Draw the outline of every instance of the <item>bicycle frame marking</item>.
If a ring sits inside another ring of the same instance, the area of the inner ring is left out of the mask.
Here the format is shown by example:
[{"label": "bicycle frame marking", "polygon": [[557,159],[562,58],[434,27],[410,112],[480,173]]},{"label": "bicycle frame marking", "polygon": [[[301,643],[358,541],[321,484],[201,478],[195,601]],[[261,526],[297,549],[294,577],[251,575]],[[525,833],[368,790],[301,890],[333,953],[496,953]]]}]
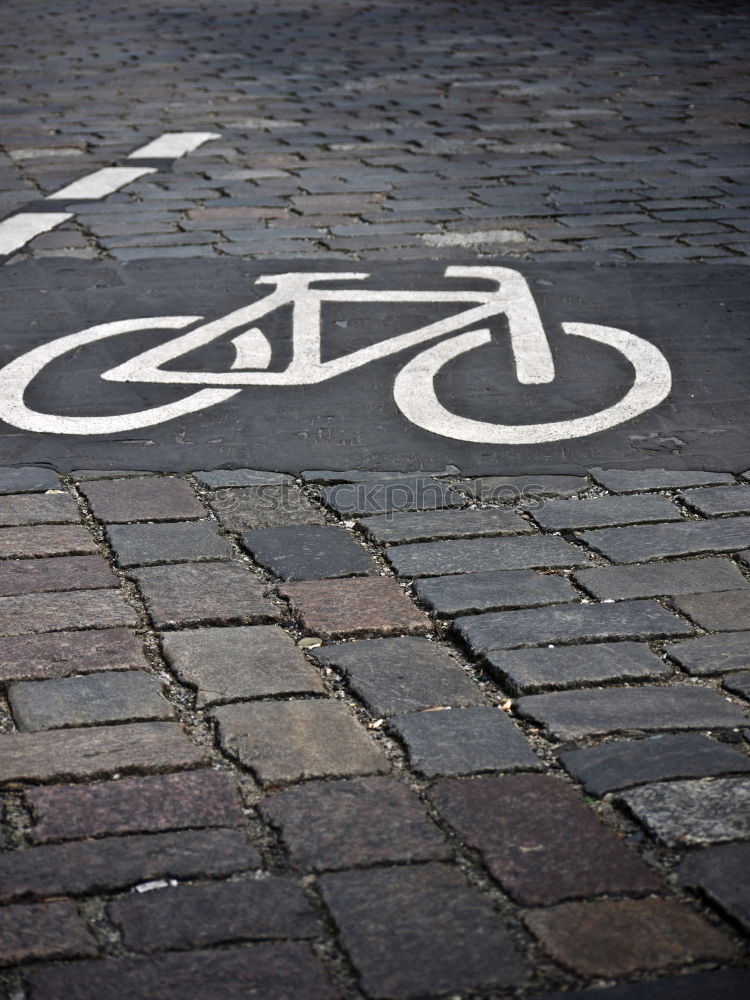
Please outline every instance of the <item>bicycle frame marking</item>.
[{"label": "bicycle frame marking", "polygon": [[[528,444],[584,436],[612,427],[659,404],[672,389],[669,363],[655,346],[626,331],[586,324],[562,323],[564,333],[604,343],[623,354],[635,370],[634,384],[619,403],[591,415],[570,420],[526,425],[509,425],[473,420],[449,412],[437,398],[434,381],[441,368],[459,355],[490,342],[490,331],[470,328],[496,315],[506,316],[517,378],[522,386],[552,383],[556,374],[549,344],[535,303],[524,277],[510,268],[475,266],[445,268],[445,277],[483,278],[495,286],[483,291],[410,291],[312,287],[319,281],[364,281],[368,273],[295,272],[262,276],[255,283],[276,285],[270,294],[219,319],[201,325],[102,373],[102,379],[127,383],[221,386],[236,388],[204,388],[176,402],[116,416],[84,417],[47,414],[30,409],[23,400],[27,386],[49,363],[82,346],[130,332],[166,329],[180,330],[203,319],[199,316],[164,316],[104,323],[57,339],[28,352],[0,369],[0,418],[15,427],[41,433],[70,434],[109,434],[151,426],[217,405],[251,385],[302,386],[320,383],[401,351],[432,341],[438,341],[412,358],[395,377],[393,393],[397,408],[414,424],[433,433],[459,440],[503,444]],[[321,361],[321,310],[325,302],[376,303],[465,303],[470,307],[438,321],[325,362]],[[167,371],[163,366],[234,331],[235,360],[229,372]],[[292,304],[292,360],[282,372],[267,372],[273,349],[261,329],[253,324],[279,307]]]}]

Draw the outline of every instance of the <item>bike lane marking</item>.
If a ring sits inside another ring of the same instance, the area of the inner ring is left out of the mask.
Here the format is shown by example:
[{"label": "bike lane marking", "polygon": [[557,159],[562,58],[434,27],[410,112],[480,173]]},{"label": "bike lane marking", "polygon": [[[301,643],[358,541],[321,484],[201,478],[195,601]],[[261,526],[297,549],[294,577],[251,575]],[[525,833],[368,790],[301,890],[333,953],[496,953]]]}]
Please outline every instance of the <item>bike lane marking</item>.
[{"label": "bike lane marking", "polygon": [[[100,200],[143,176],[158,172],[159,168],[155,166],[133,166],[129,167],[105,167],[84,176],[47,196],[44,201],[91,201]],[[16,213],[0,222],[0,255],[8,255],[20,249],[33,238],[51,230],[73,217],[73,213],[34,211]],[[197,132],[165,133],[129,154],[128,159],[175,160],[193,151],[204,143],[221,137],[219,133]]]}]

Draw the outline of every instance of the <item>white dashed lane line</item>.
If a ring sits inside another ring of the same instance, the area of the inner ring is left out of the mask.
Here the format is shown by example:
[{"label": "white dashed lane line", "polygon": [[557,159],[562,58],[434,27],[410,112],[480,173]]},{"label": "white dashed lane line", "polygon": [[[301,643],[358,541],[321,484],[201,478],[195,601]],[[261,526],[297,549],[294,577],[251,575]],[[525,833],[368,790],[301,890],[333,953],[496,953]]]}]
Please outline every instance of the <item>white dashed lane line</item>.
[{"label": "white dashed lane line", "polygon": [[9,254],[37,236],[51,230],[72,217],[72,213],[39,213],[23,212],[10,217],[0,222],[0,254]]},{"label": "white dashed lane line", "polygon": [[[143,176],[158,172],[158,168],[150,166],[134,167],[108,167],[97,170],[77,180],[48,196],[45,200],[54,201],[90,201],[102,199]],[[35,237],[51,230],[73,217],[72,213],[30,211],[21,212],[0,221],[0,256],[15,252]],[[127,159],[177,159],[193,151],[204,143],[221,137],[219,133],[199,132],[175,132],[163,134],[130,154]]]}]

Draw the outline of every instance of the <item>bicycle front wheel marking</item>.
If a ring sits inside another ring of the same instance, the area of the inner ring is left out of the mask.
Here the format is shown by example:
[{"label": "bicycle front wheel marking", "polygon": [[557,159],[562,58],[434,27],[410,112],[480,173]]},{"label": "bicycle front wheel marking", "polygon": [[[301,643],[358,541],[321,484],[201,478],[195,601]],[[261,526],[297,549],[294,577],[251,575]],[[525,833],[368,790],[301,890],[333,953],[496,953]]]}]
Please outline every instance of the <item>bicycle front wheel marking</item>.
[{"label": "bicycle front wheel marking", "polygon": [[609,429],[636,417],[661,403],[671,391],[671,371],[667,360],[658,348],[636,335],[614,328],[582,323],[562,323],[565,334],[593,340],[618,350],[633,367],[635,375],[632,387],[618,403],[588,416],[568,420],[518,425],[493,423],[469,418],[452,413],[437,400],[434,379],[446,363],[466,352],[489,343],[491,336],[489,329],[476,330],[450,338],[420,353],[402,368],[395,380],[393,392],[395,403],[405,417],[420,428],[445,437],[468,442],[494,444],[538,444],[586,436]]}]

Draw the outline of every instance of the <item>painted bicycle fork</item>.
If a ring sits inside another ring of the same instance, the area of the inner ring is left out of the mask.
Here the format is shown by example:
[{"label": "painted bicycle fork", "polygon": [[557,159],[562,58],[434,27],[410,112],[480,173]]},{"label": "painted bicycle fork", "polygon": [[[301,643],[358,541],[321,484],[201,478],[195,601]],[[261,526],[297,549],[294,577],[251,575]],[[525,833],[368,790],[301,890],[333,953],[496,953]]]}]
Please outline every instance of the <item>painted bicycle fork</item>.
[{"label": "painted bicycle fork", "polygon": [[[250,385],[301,386],[316,384],[431,340],[439,342],[415,355],[394,378],[394,402],[411,423],[434,433],[459,440],[503,444],[537,443],[587,435],[616,425],[660,403],[671,390],[671,373],[666,359],[656,347],[626,331],[588,324],[562,323],[563,332],[609,345],[624,355],[636,371],[633,386],[617,404],[597,413],[565,421],[518,425],[507,425],[464,418],[447,410],[436,397],[435,376],[447,362],[490,341],[490,330],[476,326],[496,315],[506,316],[518,383],[532,385],[553,382],[555,373],[551,350],[535,303],[523,275],[507,267],[452,266],[446,268],[445,277],[487,280],[493,286],[485,291],[429,291],[315,287],[315,282],[365,281],[366,273],[293,272],[260,277],[255,284],[274,284],[275,290],[260,300],[171,339],[101,374],[104,379],[117,382],[236,387],[202,389],[182,400],[133,413],[104,417],[83,417],[46,414],[28,408],[23,400],[27,386],[49,363],[86,344],[135,331],[184,328],[203,319],[198,316],[170,316],[120,321],[98,325],[36,348],[0,369],[0,418],[17,427],[41,433],[72,434],[109,434],[150,426],[222,403]],[[321,360],[321,316],[323,303],[468,303],[471,307],[436,322],[325,362]],[[228,372],[165,370],[163,366],[240,328],[232,342],[236,358]],[[256,322],[280,307],[292,304],[292,360],[282,372],[267,372],[273,354],[270,343]]]}]

